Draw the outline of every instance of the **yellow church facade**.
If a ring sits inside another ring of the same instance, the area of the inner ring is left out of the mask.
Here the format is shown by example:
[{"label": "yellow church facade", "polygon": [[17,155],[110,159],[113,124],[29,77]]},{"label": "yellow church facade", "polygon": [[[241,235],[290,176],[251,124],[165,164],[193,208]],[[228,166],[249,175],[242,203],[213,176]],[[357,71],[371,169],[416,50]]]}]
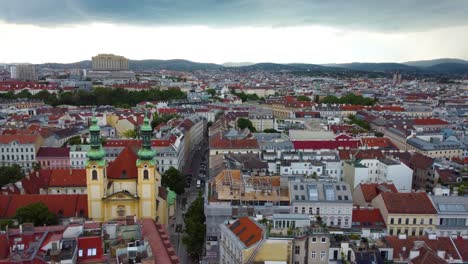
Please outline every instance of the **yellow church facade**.
[{"label": "yellow church facade", "polygon": [[157,170],[154,159],[155,153],[151,149],[151,135],[152,131],[149,121],[146,117],[144,123],[141,129],[142,141],[142,146],[137,149],[137,146],[126,146],[115,160],[109,163],[104,159],[105,153],[100,141],[100,128],[97,124],[97,120],[93,119],[93,123],[90,128],[91,142],[91,148],[87,155],[88,159],[86,166],[87,187],[88,199],[88,217],[96,221],[105,221],[123,219],[129,216],[133,216],[138,219],[143,218],[150,218],[156,220],[163,225],[167,225],[169,214],[166,189],[161,186],[161,176]]}]

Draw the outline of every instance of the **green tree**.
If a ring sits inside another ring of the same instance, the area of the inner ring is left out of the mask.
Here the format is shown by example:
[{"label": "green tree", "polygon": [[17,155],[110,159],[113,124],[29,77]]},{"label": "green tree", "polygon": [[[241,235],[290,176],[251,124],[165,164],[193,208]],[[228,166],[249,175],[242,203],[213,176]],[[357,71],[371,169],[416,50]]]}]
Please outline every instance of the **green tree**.
[{"label": "green tree", "polygon": [[353,115],[349,115],[348,118],[351,121],[348,121],[352,124],[354,124],[366,130],[370,130],[371,129],[370,125],[367,121],[358,119]]},{"label": "green tree", "polygon": [[299,101],[304,101],[309,102],[312,100],[307,96],[301,95],[297,97],[298,102]]},{"label": "green tree", "polygon": [[74,136],[70,138],[64,145],[80,145],[81,143],[81,137],[79,136]]},{"label": "green tree", "polygon": [[130,138],[134,139],[138,138],[138,129],[132,129],[125,131],[122,135],[127,138]]},{"label": "green tree", "polygon": [[252,132],[256,132],[256,130],[252,123],[249,119],[244,118],[240,118],[237,120],[237,124],[238,128],[243,129],[247,128]]},{"label": "green tree", "polygon": [[191,205],[188,209],[186,214],[184,218],[185,228],[185,234],[183,237],[182,242],[186,245],[188,253],[197,263],[202,253],[205,241],[206,226],[205,221],[203,197],[202,197],[200,192],[198,197]]},{"label": "green tree", "polygon": [[161,183],[164,187],[167,187],[174,192],[179,195],[184,193],[185,191],[185,177],[180,171],[175,168],[171,166],[162,176]]},{"label": "green tree", "polygon": [[267,133],[280,133],[280,132],[274,129],[266,129],[262,132]]},{"label": "green tree", "polygon": [[5,185],[9,183],[13,183],[16,182],[21,179],[24,175],[22,171],[20,166],[16,164],[15,164],[11,166],[6,166],[0,167],[0,187]]},{"label": "green tree", "polygon": [[153,116],[153,121],[152,119],[151,125],[153,129],[163,123],[165,123],[174,118],[178,118],[180,117],[179,115],[175,113],[159,115],[155,112]]},{"label": "green tree", "polygon": [[206,89],[208,90],[204,90],[212,97],[216,96],[216,90],[214,89]]},{"label": "green tree", "polygon": [[57,217],[54,213],[50,212],[46,205],[41,202],[37,202],[39,203],[34,203],[18,208],[14,218],[18,220],[19,223],[32,222],[35,226],[50,225],[57,224]]}]

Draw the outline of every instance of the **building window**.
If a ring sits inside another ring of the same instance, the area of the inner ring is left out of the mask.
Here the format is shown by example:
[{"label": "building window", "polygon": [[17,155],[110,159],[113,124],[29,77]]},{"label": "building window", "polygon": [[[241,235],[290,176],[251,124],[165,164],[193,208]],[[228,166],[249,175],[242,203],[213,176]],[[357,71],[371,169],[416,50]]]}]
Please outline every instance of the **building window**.
[{"label": "building window", "polygon": [[78,254],[79,257],[82,257],[83,255],[83,250],[81,249],[79,249]]},{"label": "building window", "polygon": [[312,251],[311,254],[311,258],[314,259],[316,258],[316,251]]},{"label": "building window", "polygon": [[317,240],[317,238],[316,237],[312,237],[312,241],[314,244]]},{"label": "building window", "polygon": [[398,218],[398,224],[401,224],[402,223],[402,219],[400,218]]},{"label": "building window", "polygon": [[305,207],[302,207],[302,214],[305,214]]},{"label": "building window", "polygon": [[431,217],[429,220],[429,225],[432,225],[433,221],[433,219]]},{"label": "building window", "polygon": [[298,207],[294,207],[294,213],[298,213]]},{"label": "building window", "polygon": [[95,256],[97,255],[96,250],[96,248],[89,248],[87,251],[87,256]]},{"label": "building window", "polygon": [[299,246],[295,246],[295,254],[300,254],[300,247]]},{"label": "building window", "polygon": [[408,225],[409,223],[409,218],[406,218],[405,220],[405,224]]},{"label": "building window", "polygon": [[413,218],[413,225],[416,225],[417,219],[415,218]]},{"label": "building window", "polygon": [[326,255],[325,251],[322,250],[320,253],[320,259],[323,260],[324,260]]},{"label": "building window", "polygon": [[97,170],[93,170],[92,173],[92,180],[98,180],[98,175]]},{"label": "building window", "polygon": [[421,218],[420,220],[420,224],[423,225],[424,223],[424,218]]},{"label": "building window", "polygon": [[321,239],[321,243],[326,243],[326,237],[322,237]]},{"label": "building window", "polygon": [[390,220],[390,224],[394,224],[394,218],[391,218]]},{"label": "building window", "polygon": [[149,173],[147,169],[146,168],[143,172],[143,178],[144,180],[148,180],[149,178]]}]

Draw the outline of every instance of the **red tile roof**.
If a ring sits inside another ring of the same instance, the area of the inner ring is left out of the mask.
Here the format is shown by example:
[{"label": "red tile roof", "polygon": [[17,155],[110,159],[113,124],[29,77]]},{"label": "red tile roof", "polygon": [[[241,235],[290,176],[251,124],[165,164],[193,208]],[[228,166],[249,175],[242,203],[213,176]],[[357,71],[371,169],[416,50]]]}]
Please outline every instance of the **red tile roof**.
[{"label": "red tile roof", "polygon": [[359,159],[377,159],[384,158],[383,152],[380,150],[368,149],[366,150],[357,150],[354,155],[354,158]]},{"label": "red tile roof", "polygon": [[416,193],[401,193],[383,192],[380,194],[382,197],[385,205],[389,213],[400,214],[437,214],[437,212],[429,198],[427,194],[422,192]]},{"label": "red tile roof", "polygon": [[52,157],[61,158],[69,158],[70,150],[70,148],[68,147],[41,147],[37,153],[36,156],[38,158]]},{"label": "red tile roof", "polygon": [[456,246],[461,256],[463,261],[466,262],[468,261],[468,239],[464,239],[464,238],[459,236],[455,239],[454,240],[455,246]]},{"label": "red tile roof", "polygon": [[[16,214],[16,210],[21,207],[34,203],[41,202],[45,204],[52,213],[57,214],[61,211],[63,217],[73,217],[82,214],[86,217],[88,213],[87,195],[65,195],[43,194],[34,194],[30,195],[15,195],[5,196],[10,199],[7,201],[3,201],[1,205],[6,207],[0,208],[0,212],[4,211],[0,217],[5,218],[12,218]],[[4,199],[4,196],[0,196],[0,199]]]},{"label": "red tile roof", "polygon": [[419,153],[414,153],[410,160],[410,167],[413,169],[417,169],[415,168],[421,169],[425,169],[431,167],[434,162],[434,159],[432,158]]},{"label": "red tile roof", "polygon": [[373,199],[383,192],[390,192],[397,193],[398,191],[394,184],[384,183],[362,183],[356,188],[360,187],[361,191],[366,202],[370,203]]},{"label": "red tile roof", "polygon": [[[438,237],[435,239],[430,239],[426,236],[411,236],[404,239],[400,239],[396,236],[387,236],[383,239],[395,250],[393,254],[397,259],[400,255],[404,259],[408,259],[409,253],[412,249],[420,249],[424,247],[420,245],[419,248],[415,244],[416,241],[424,242],[425,246],[430,250],[437,252],[439,250],[446,251],[446,256],[450,255],[456,260],[460,260],[461,258],[452,242],[449,237]],[[423,262],[418,262],[420,260],[416,260],[418,264],[419,263],[425,263]],[[433,263],[431,262],[424,262],[427,263]],[[427,253],[423,251],[422,253]]]},{"label": "red tile roof", "polygon": [[110,163],[107,169],[107,177],[111,179],[134,179],[138,177],[136,163],[138,157],[136,153],[136,149],[127,146],[122,151],[116,159]]},{"label": "red tile roof", "polygon": [[49,187],[85,187],[87,186],[86,181],[86,170],[84,169],[56,169],[52,171],[52,172],[49,183]]},{"label": "red tile roof", "polygon": [[390,139],[382,137],[383,138],[379,138],[377,137],[375,138],[362,138],[361,140],[363,145],[369,147],[376,147],[386,149],[398,149],[391,141]]},{"label": "red tile roof", "polygon": [[210,140],[210,148],[219,149],[256,149],[259,147],[258,143],[256,139],[232,139],[232,140],[225,138],[215,137]]},{"label": "red tile roof", "polygon": [[180,262],[170,242],[169,237],[164,229],[161,224],[156,223],[151,219],[142,219],[142,235],[149,243],[152,250],[154,259],[154,263],[163,264],[176,264]]},{"label": "red tile roof", "polygon": [[418,118],[414,119],[414,124],[418,126],[425,126],[442,125],[447,125],[449,124],[445,121],[437,118]]},{"label": "red tile roof", "polygon": [[262,238],[263,231],[258,224],[248,217],[240,217],[237,221],[230,225],[228,227],[234,235],[236,235],[241,242],[247,247],[249,247],[254,244],[261,240]]},{"label": "red tile roof", "polygon": [[353,226],[365,228],[385,228],[385,222],[383,218],[379,209],[364,209],[356,208],[358,209],[353,209],[352,214],[352,220]]},{"label": "red tile roof", "polygon": [[30,144],[35,143],[38,137],[39,136],[33,135],[0,135],[0,143],[3,144],[8,144],[13,141],[16,141],[20,143],[21,144]]},{"label": "red tile roof", "polygon": [[316,141],[293,141],[294,148],[297,150],[312,150],[329,149],[350,148],[356,148],[360,146],[360,144],[359,140],[318,140]]}]

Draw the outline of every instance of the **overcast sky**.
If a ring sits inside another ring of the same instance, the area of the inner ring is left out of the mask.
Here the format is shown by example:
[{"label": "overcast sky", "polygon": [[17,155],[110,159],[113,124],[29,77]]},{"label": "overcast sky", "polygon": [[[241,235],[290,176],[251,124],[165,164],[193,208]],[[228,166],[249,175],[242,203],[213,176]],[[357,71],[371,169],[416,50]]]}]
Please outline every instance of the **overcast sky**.
[{"label": "overcast sky", "polygon": [[133,59],[185,59],[202,62],[278,62],[331,63],[360,61],[365,62],[405,61],[446,57],[468,59],[468,0],[304,0],[77,0],[0,0],[0,62],[73,62],[88,59],[99,53],[113,53]]}]

